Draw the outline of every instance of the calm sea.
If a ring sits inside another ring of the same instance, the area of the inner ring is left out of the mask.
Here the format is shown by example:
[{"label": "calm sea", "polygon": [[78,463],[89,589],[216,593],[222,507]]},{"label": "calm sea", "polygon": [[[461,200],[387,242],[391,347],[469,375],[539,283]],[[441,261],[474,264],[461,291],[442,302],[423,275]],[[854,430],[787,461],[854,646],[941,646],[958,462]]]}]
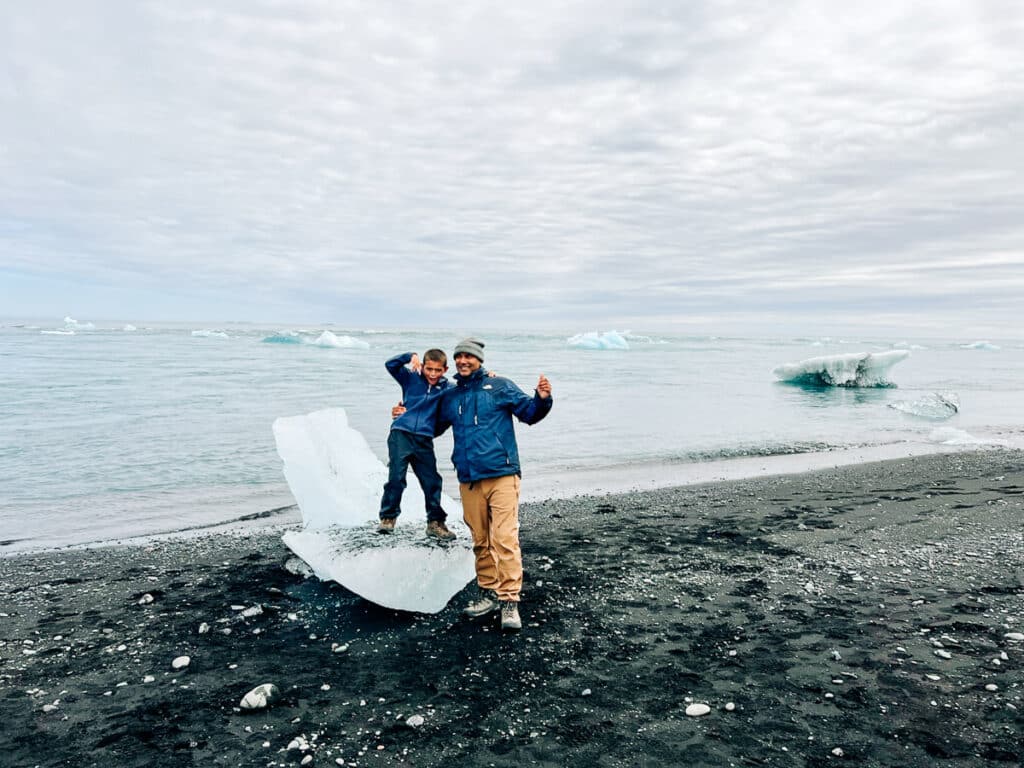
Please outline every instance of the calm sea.
[{"label": "calm sea", "polygon": [[[6,321],[0,333],[0,553],[184,530],[255,516],[292,505],[270,429],[274,418],[342,406],[379,456],[385,457],[391,407],[400,392],[382,365],[390,355],[438,346],[450,351],[462,333],[203,325],[117,326]],[[530,390],[541,371],[551,379],[557,404],[546,422],[519,430],[527,499],[649,483],[666,484],[717,478],[723,465],[755,461],[755,472],[773,472],[772,456],[819,458],[857,448],[861,459],[886,455],[886,451],[920,452],[948,444],[1024,445],[1024,342],[1002,340],[882,338],[755,338],[625,334],[629,349],[584,350],[568,345],[570,335],[487,334],[487,366]],[[817,356],[898,349],[912,352],[889,371],[895,387],[862,389],[806,387],[776,382],[773,367]],[[934,392],[955,393],[960,411],[940,420],[924,406]],[[450,436],[438,440],[439,465],[449,468]]]}]

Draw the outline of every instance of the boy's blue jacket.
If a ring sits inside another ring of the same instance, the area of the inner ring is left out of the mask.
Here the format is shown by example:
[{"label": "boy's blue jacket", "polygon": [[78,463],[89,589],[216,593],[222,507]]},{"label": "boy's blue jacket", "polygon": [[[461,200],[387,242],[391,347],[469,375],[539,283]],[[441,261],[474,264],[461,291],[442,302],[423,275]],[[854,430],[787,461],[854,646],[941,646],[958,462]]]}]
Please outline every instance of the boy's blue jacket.
[{"label": "boy's blue jacket", "polygon": [[448,387],[449,381],[443,376],[435,386],[430,386],[422,373],[409,370],[406,366],[412,359],[413,353],[409,352],[391,358],[385,362],[385,367],[402,388],[402,398],[407,411],[392,422],[391,429],[403,431],[432,438],[435,434],[437,407],[442,392]]},{"label": "boy's blue jacket", "polygon": [[452,459],[460,482],[473,482],[481,479],[521,474],[517,445],[512,416],[527,424],[536,424],[551,411],[552,397],[540,398],[538,394],[527,395],[512,382],[502,377],[490,377],[482,367],[467,377],[455,376],[456,386],[447,388],[442,395],[435,434],[440,435],[451,425],[454,435],[454,448]]}]

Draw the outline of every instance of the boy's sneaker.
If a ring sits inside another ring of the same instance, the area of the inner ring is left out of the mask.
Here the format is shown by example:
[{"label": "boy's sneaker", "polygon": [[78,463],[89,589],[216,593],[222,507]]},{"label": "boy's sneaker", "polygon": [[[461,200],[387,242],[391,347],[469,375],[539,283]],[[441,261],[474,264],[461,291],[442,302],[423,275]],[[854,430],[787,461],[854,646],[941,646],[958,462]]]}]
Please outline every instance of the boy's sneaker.
[{"label": "boy's sneaker", "polygon": [[456,536],[446,525],[444,521],[435,520],[428,522],[426,529],[426,535],[442,541],[448,541],[455,540]]},{"label": "boy's sneaker", "polygon": [[389,534],[394,532],[396,524],[396,520],[393,518],[381,518],[378,527],[377,532],[383,534]]},{"label": "boy's sneaker", "polygon": [[522,627],[521,619],[518,610],[518,606],[517,602],[511,601],[503,601],[501,604],[501,627],[503,631],[519,631]]},{"label": "boy's sneaker", "polygon": [[469,603],[463,611],[464,615],[471,618],[477,618],[499,610],[501,606],[496,593],[492,590],[479,589],[478,598],[474,601]]}]

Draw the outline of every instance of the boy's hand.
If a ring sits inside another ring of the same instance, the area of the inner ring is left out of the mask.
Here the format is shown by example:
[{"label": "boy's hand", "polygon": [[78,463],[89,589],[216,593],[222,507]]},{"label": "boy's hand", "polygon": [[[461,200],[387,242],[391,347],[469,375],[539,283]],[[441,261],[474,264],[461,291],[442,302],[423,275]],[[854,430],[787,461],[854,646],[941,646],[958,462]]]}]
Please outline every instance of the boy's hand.
[{"label": "boy's hand", "polygon": [[551,396],[551,386],[549,380],[542,374],[540,374],[538,384],[536,389],[538,394],[541,399],[545,399]]},{"label": "boy's hand", "polygon": [[406,409],[403,402],[399,402],[396,406],[393,407],[391,412],[393,420],[398,418],[406,412]]},{"label": "boy's hand", "polygon": [[417,373],[421,371],[422,365],[417,353],[413,353],[412,357],[410,361],[409,365],[413,372]]}]

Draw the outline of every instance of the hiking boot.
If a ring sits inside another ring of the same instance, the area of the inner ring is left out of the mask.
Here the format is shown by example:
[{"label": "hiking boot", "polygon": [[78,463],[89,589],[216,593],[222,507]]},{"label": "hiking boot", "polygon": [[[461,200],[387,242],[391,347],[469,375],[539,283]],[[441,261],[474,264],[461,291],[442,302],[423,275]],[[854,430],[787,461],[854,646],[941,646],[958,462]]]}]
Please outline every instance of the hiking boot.
[{"label": "hiking boot", "polygon": [[446,525],[444,521],[435,520],[427,522],[426,535],[442,541],[448,541],[455,540],[456,536]]},{"label": "hiking boot", "polygon": [[394,532],[396,524],[396,520],[393,518],[381,518],[378,527],[377,532],[383,534],[389,534]]},{"label": "hiking boot", "polygon": [[469,603],[463,611],[464,615],[471,618],[477,618],[488,614],[498,610],[501,606],[496,594],[493,590],[488,590],[480,589],[478,592],[478,598],[474,601]]},{"label": "hiking boot", "polygon": [[518,604],[514,601],[503,601],[501,604],[501,627],[503,631],[519,631],[522,627],[522,622],[518,610]]}]

